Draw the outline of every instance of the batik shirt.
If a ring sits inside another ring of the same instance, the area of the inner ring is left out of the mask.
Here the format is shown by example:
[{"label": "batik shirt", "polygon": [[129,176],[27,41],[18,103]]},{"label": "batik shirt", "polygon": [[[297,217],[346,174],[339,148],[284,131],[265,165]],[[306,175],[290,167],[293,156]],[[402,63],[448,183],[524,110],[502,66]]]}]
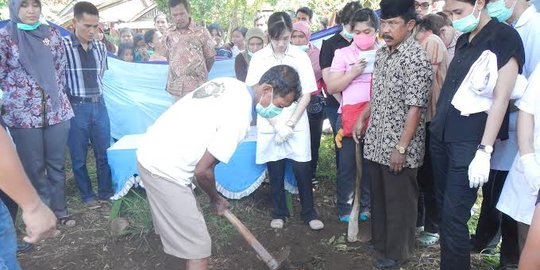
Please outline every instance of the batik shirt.
[{"label": "batik shirt", "polygon": [[213,59],[215,55],[215,43],[207,30],[203,27],[196,26],[192,20],[187,28],[180,29],[175,26],[172,27],[163,38],[167,58],[169,63],[169,70],[167,86],[167,91],[174,96],[181,97],[192,91],[207,81],[209,71],[206,65],[207,59]]},{"label": "batik shirt", "polygon": [[6,126],[13,128],[40,128],[60,123],[68,120],[73,117],[73,111],[65,93],[66,89],[66,83],[65,70],[67,61],[65,52],[60,34],[56,29],[50,27],[51,34],[48,41],[53,57],[53,65],[56,72],[56,81],[58,86],[59,96],[59,106],[52,106],[52,102],[45,92],[29,74],[19,62],[19,52],[17,44],[12,38],[10,33],[6,27],[0,29],[0,87],[4,92],[3,97],[4,101],[1,114]]},{"label": "batik shirt", "polygon": [[364,158],[383,165],[389,165],[390,157],[399,141],[404,129],[410,106],[421,107],[421,118],[415,134],[406,149],[406,168],[417,168],[422,165],[425,148],[424,142],[425,138],[425,117],[432,80],[432,67],[424,49],[411,36],[399,45],[392,51],[386,46],[380,48],[377,52],[373,76],[373,84],[371,102],[371,114],[368,128],[365,137]]}]

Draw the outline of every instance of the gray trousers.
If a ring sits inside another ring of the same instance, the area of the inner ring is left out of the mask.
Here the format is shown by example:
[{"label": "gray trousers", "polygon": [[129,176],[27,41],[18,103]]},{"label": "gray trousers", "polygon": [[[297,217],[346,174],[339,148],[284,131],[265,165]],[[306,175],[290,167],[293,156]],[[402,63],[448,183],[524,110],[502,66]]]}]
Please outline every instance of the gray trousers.
[{"label": "gray trousers", "polygon": [[390,173],[389,167],[372,161],[368,161],[368,168],[371,181],[372,217],[372,242],[376,250],[382,252],[385,258],[396,260],[407,260],[413,255],[415,246],[415,235],[417,212],[417,205],[419,193],[418,183],[416,179],[418,169],[405,168],[398,174]]},{"label": "gray trousers", "polygon": [[65,153],[70,125],[70,121],[65,121],[58,124],[42,128],[10,128],[11,134],[24,169],[34,187],[45,204],[48,205],[58,218],[66,217],[68,213],[65,200],[65,174],[64,169]]}]

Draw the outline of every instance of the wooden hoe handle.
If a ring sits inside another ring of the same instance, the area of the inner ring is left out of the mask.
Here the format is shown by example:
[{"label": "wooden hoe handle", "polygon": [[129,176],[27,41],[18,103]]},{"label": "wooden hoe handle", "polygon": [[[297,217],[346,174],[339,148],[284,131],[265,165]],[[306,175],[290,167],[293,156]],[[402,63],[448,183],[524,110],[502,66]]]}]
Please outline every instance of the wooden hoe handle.
[{"label": "wooden hoe handle", "polygon": [[269,269],[273,270],[278,269],[280,265],[277,261],[262,245],[248,229],[244,225],[228,208],[224,213],[224,215],[244,238],[248,243],[262,259],[268,267]]}]

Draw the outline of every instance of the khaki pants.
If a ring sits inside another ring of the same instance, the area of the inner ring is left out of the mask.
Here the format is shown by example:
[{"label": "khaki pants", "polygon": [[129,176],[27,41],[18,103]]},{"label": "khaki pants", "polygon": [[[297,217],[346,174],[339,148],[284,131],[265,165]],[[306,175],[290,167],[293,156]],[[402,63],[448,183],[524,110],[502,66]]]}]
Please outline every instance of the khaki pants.
[{"label": "khaki pants", "polygon": [[138,167],[139,175],[145,187],[149,203],[155,230],[160,236],[164,249],[165,253],[184,259],[202,259],[211,256],[211,240],[205,222],[204,218],[194,195],[193,190],[189,187],[183,186],[173,181],[151,173],[138,162]]}]

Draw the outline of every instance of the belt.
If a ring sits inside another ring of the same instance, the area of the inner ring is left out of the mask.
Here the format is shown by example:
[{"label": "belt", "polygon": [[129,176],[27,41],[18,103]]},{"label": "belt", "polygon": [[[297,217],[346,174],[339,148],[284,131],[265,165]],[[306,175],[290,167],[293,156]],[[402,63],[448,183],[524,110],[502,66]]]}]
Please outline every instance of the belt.
[{"label": "belt", "polygon": [[72,102],[77,103],[97,103],[101,101],[102,97],[101,94],[100,96],[88,97],[87,97],[69,96],[69,100]]}]

